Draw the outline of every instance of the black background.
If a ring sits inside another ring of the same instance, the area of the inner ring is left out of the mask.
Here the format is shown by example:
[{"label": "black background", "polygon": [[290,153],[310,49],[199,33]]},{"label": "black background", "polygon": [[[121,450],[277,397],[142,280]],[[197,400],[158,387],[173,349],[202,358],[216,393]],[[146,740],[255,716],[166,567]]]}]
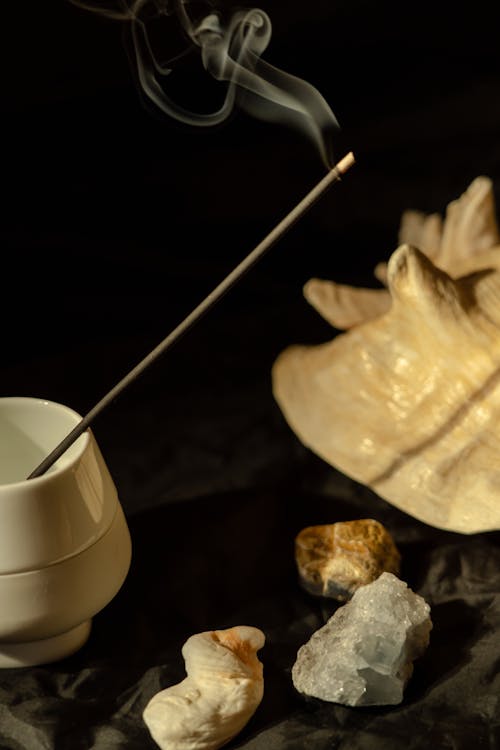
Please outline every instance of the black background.
[{"label": "black background", "polygon": [[[324,342],[335,334],[303,300],[302,285],[312,276],[377,287],[372,268],[396,248],[400,213],[407,208],[441,212],[481,173],[493,178],[496,197],[500,186],[500,87],[499,14],[490,3],[261,2],[274,24],[266,60],[318,87],[342,125],[334,146],[337,158],[352,148],[357,164],[208,315],[97,419],[93,429],[115,480],[132,532],[134,556],[130,577],[117,598],[96,620],[90,641],[80,653],[58,665],[3,673],[1,684],[0,748],[152,748],[139,714],[152,692],[182,677],[181,643],[194,631],[247,622],[265,627],[268,638],[266,671],[273,689],[240,744],[249,748],[328,748],[471,747],[498,747],[495,675],[496,583],[500,577],[496,533],[467,537],[439,532],[406,517],[310,454],[288,429],[272,397],[270,375],[273,360],[288,344]],[[146,102],[137,87],[128,56],[125,26],[64,2],[37,3],[32,0],[3,9],[2,76],[1,347],[0,394],[37,396],[62,402],[84,414],[189,312],[322,177],[325,169],[314,147],[301,133],[258,121],[238,111],[220,127],[199,130],[171,121]],[[402,709],[362,712],[301,702],[290,687],[289,673],[294,651],[326,614],[295,589],[290,541],[302,525],[370,515],[387,523],[404,553],[406,581],[435,604],[434,646]],[[217,89],[199,80],[192,88],[193,101],[209,108]],[[408,717],[420,723],[408,741]],[[478,698],[467,703],[465,686]]]},{"label": "black background", "polygon": [[[185,316],[322,177],[325,169],[314,146],[300,133],[259,121],[238,111],[223,125],[210,129],[184,127],[153,108],[138,90],[128,52],[127,26],[63,2],[11,4],[4,16],[2,209],[2,392],[52,398],[85,413]],[[302,299],[302,285],[312,276],[376,286],[372,266],[395,250],[401,212],[407,208],[441,212],[479,174],[491,176],[498,191],[500,107],[498,93],[500,57],[496,45],[497,15],[485,2],[463,7],[450,3],[263,3],[275,29],[265,59],[318,87],[342,125],[333,147],[338,158],[352,148],[358,161],[342,184],[334,187],[211,314],[94,425],[118,478],[128,471],[136,453],[156,454],[158,437],[177,446],[187,421],[196,429],[241,388],[244,400],[247,382],[267,381],[274,357],[290,342],[324,340],[332,333]],[[202,78],[194,79],[192,103],[210,109],[219,93]],[[147,425],[126,413],[155,389],[155,414]],[[124,502],[136,503],[135,486]],[[182,423],[172,425],[172,410]]]}]

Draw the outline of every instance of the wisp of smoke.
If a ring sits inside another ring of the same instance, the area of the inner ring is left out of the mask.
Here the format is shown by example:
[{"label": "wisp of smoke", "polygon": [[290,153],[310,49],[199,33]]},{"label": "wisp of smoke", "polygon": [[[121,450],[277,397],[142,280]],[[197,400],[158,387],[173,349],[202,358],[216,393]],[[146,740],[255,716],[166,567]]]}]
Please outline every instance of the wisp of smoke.
[{"label": "wisp of smoke", "polygon": [[[323,161],[328,168],[332,165],[331,134],[340,127],[329,105],[317,89],[306,81],[283,71],[264,61],[262,57],[271,39],[271,21],[265,12],[257,8],[234,10],[226,20],[222,13],[211,8],[195,21],[190,14],[190,0],[117,0],[116,5],[92,4],[78,0],[71,0],[75,5],[130,24],[135,69],[142,92],[165,114],[183,123],[195,126],[211,126],[219,124],[228,118],[236,106],[258,118],[296,128],[309,137],[317,147]],[[174,17],[191,48],[197,50],[204,69],[209,76],[225,85],[223,102],[216,110],[208,114],[192,112],[175,102],[167,93],[169,77],[179,57],[172,56],[167,64],[161,63],[154,52],[150,37],[151,24],[161,17]]]}]

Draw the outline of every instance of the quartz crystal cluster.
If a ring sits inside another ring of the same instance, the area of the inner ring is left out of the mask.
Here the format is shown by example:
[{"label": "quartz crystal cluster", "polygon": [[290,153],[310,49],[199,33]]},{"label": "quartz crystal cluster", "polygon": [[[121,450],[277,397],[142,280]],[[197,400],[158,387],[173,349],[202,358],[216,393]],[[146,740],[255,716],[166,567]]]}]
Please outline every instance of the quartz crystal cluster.
[{"label": "quartz crystal cluster", "polygon": [[373,519],[359,519],[331,524],[310,526],[302,529],[295,539],[295,559],[300,583],[309,593],[345,601],[350,599],[356,589],[377,579],[382,572],[390,572],[398,576],[400,567],[400,554],[390,534],[381,523]]},{"label": "quartz crystal cluster", "polygon": [[373,582],[358,588],[349,602],[339,608],[323,627],[316,631],[307,643],[300,648],[292,671],[293,684],[300,693],[328,701],[350,706],[395,705],[402,701],[404,689],[413,671],[413,661],[425,652],[432,627],[429,604],[392,573],[384,572]]}]

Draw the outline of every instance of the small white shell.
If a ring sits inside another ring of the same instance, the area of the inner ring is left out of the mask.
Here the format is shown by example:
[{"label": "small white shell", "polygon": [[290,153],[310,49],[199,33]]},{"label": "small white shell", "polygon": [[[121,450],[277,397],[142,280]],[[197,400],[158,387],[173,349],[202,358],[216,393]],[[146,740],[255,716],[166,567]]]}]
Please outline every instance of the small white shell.
[{"label": "small white shell", "polygon": [[261,702],[263,695],[263,667],[255,653],[264,646],[265,636],[258,628],[247,626],[239,626],[224,630],[203,632],[193,635],[185,643],[181,651],[185,660],[187,677],[178,684],[161,691],[152,697],[143,713],[143,718],[153,738],[162,750],[217,750],[242,730]]}]

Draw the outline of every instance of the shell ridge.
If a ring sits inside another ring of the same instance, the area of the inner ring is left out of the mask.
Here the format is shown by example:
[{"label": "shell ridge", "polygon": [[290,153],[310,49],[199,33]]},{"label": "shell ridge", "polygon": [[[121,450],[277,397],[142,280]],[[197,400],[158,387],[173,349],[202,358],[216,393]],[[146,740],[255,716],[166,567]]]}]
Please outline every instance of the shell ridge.
[{"label": "shell ridge", "polygon": [[411,448],[404,451],[396,458],[390,466],[378,475],[368,479],[368,483],[375,485],[387,481],[401,466],[405,462],[426,450],[428,448],[444,439],[445,436],[456,428],[458,424],[464,421],[469,413],[474,409],[478,401],[482,401],[487,399],[489,394],[497,388],[500,384],[500,367],[497,367],[491,374],[483,385],[475,391],[473,395],[469,397],[467,402],[463,404],[430,436],[416,444]]}]

